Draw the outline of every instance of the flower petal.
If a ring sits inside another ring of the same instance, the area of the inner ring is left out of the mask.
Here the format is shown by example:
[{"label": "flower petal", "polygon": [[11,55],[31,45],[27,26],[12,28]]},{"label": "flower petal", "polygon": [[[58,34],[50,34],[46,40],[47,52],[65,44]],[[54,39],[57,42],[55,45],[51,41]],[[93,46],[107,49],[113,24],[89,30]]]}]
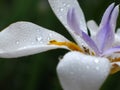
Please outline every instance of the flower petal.
[{"label": "flower petal", "polygon": [[73,8],[69,10],[67,16],[67,21],[72,30],[77,34],[75,35],[79,35],[86,43],[86,45],[87,43],[89,47],[87,47],[95,51],[95,52],[98,56],[99,52],[98,49],[96,45],[92,39],[84,32],[82,30],[80,26],[79,28],[79,24],[78,21],[75,11],[75,9]]},{"label": "flower petal", "polygon": [[107,77],[110,71],[111,65],[108,59],[104,58],[95,57],[86,55],[78,52],[70,52],[68,53],[67,53],[59,63],[57,67],[57,71],[59,79],[64,90],[99,90],[99,89]]},{"label": "flower petal", "polygon": [[[64,41],[68,41],[65,37],[53,31],[48,30],[32,23],[28,22],[17,22],[13,24],[12,24],[1,32],[0,33],[0,57],[8,58],[12,58],[17,57],[25,56],[38,53],[52,49],[59,48],[61,47],[60,46],[50,45],[48,45],[50,40]],[[60,48],[65,48],[66,47],[62,47]]]},{"label": "flower petal", "polygon": [[114,53],[118,53],[119,52],[120,54],[120,46],[116,46],[116,47],[111,48],[105,51],[102,55],[103,57],[104,55],[108,56],[112,55]]},{"label": "flower petal", "polygon": [[118,28],[116,33],[115,34],[115,40],[113,46],[117,46],[120,45],[120,28]]},{"label": "flower petal", "polygon": [[112,11],[114,8],[115,3],[113,3],[110,5],[109,6],[106,10],[102,18],[100,25],[101,28],[105,26],[108,22],[109,19],[110,21],[110,18]]},{"label": "flower petal", "polygon": [[97,34],[98,30],[98,26],[96,22],[94,20],[90,20],[87,22],[87,26],[90,31],[91,37],[93,37]]},{"label": "flower petal", "polygon": [[120,62],[112,62],[111,65],[117,64],[120,68]]},{"label": "flower petal", "polygon": [[116,34],[120,35],[120,28],[118,28]]},{"label": "flower petal", "polygon": [[74,8],[76,10],[77,14],[77,15],[79,22],[78,22],[82,30],[84,30],[85,33],[87,33],[87,29],[85,20],[84,15],[81,8],[80,7],[77,0],[48,0],[52,9],[58,18],[67,29],[69,32],[73,37],[77,43],[81,46],[81,44],[85,44],[83,45],[86,46],[85,42],[77,35],[72,31],[67,22],[67,15],[68,11],[70,8]]},{"label": "flower petal", "polygon": [[103,52],[111,47],[113,42],[114,42],[114,34],[116,23],[117,18],[119,10],[118,11],[118,7],[117,5],[114,9],[114,3],[110,5],[105,12],[102,19],[99,30],[98,34],[96,36],[96,40],[95,40],[98,46],[101,51],[102,52]]},{"label": "flower petal", "polygon": [[83,37],[84,41],[86,41],[86,42],[91,48],[95,53],[97,55],[101,54],[100,53],[98,48],[95,43],[86,33],[82,32],[82,39]]},{"label": "flower petal", "polygon": [[76,34],[81,36],[83,31],[81,29],[80,25],[79,25],[77,16],[74,8],[72,8],[68,10],[67,17],[67,22],[69,26]]}]

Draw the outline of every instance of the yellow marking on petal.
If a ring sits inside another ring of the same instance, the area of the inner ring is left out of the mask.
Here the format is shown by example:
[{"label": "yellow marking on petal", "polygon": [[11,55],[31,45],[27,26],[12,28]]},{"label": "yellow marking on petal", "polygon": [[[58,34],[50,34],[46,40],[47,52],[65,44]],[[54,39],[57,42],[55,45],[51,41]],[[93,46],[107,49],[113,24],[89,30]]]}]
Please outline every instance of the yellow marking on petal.
[{"label": "yellow marking on petal", "polygon": [[111,70],[110,74],[114,74],[118,72],[119,70],[120,72],[120,66],[116,64],[113,64]]},{"label": "yellow marking on petal", "polygon": [[[113,64],[111,70],[110,74],[114,74],[118,72],[119,70],[120,72],[120,66],[116,64]],[[112,59],[110,57],[109,59],[111,63],[116,62],[120,62],[120,58],[116,58]]]},{"label": "yellow marking on petal", "polygon": [[116,58],[112,59],[110,57],[110,60],[109,58],[110,62],[120,62],[120,58]]},{"label": "yellow marking on petal", "polygon": [[66,46],[67,46],[70,50],[83,52],[84,53],[83,49],[79,47],[79,46],[72,42],[66,42],[68,41],[64,42],[59,42],[55,40],[52,40],[48,43],[51,45]]}]

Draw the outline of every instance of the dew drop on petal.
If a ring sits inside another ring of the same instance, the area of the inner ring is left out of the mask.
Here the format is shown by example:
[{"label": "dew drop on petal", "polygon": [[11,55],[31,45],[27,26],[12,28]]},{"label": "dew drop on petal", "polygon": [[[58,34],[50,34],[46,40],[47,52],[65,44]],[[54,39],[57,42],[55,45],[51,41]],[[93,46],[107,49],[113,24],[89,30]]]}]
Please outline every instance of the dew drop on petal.
[{"label": "dew drop on petal", "polygon": [[68,3],[67,5],[68,9],[70,6]]},{"label": "dew drop on petal", "polygon": [[93,60],[96,62],[94,63],[99,63],[99,60],[97,59]]},{"label": "dew drop on petal", "polygon": [[42,39],[42,37],[37,37],[36,40],[38,42],[40,42]]},{"label": "dew drop on petal", "polygon": [[20,44],[20,41],[16,41],[16,44]]},{"label": "dew drop on petal", "polygon": [[52,37],[52,33],[49,33],[48,37],[48,41],[50,41]]},{"label": "dew drop on petal", "polygon": [[63,3],[63,6],[66,6],[66,3]]},{"label": "dew drop on petal", "polygon": [[49,41],[52,39],[49,37],[46,39]]},{"label": "dew drop on petal", "polygon": [[70,7],[70,5],[65,3],[64,1],[63,6],[64,7]]},{"label": "dew drop on petal", "polygon": [[60,8],[61,13],[64,9],[62,8]]},{"label": "dew drop on petal", "polygon": [[35,42],[31,42],[32,46],[34,43]]},{"label": "dew drop on petal", "polygon": [[52,37],[52,33],[49,33],[49,37],[51,38]]}]

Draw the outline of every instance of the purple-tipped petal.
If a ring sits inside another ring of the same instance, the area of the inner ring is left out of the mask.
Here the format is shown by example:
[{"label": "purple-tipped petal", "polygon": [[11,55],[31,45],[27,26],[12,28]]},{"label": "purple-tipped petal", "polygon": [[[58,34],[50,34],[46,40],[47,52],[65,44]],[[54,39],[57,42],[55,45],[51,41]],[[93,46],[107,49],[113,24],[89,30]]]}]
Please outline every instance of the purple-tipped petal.
[{"label": "purple-tipped petal", "polygon": [[79,26],[79,25],[77,17],[75,13],[75,9],[73,8],[69,10],[67,16],[67,21],[72,30],[78,35],[89,45],[91,49],[93,49],[96,54],[98,55],[99,53],[98,49],[96,45],[92,39],[84,32],[83,32]]},{"label": "purple-tipped petal", "polygon": [[102,19],[100,26],[99,31],[96,36],[96,41],[94,42],[96,42],[98,46],[100,51],[103,52],[111,47],[114,41],[114,34],[116,23],[116,18],[117,20],[119,9],[118,11],[118,7],[117,5],[114,9],[114,3],[110,5],[105,12]]},{"label": "purple-tipped petal", "polygon": [[108,22],[109,18],[110,20],[110,15],[114,7],[115,3],[113,3],[110,5],[109,6],[106,10],[102,18],[100,25],[101,28],[105,26]]},{"label": "purple-tipped petal", "polygon": [[114,53],[120,53],[120,46],[116,46],[116,47],[111,48],[105,51],[101,56],[107,56],[105,55],[109,56]]},{"label": "purple-tipped petal", "polygon": [[77,34],[81,34],[82,33],[80,29],[80,25],[79,25],[78,21],[75,11],[75,9],[73,8],[69,10],[67,14],[67,22],[71,29],[74,30],[75,33]]},{"label": "purple-tipped petal", "polygon": [[77,35],[73,32],[67,22],[67,14],[69,9],[73,7],[74,7],[74,8],[76,11],[79,22],[79,24],[83,31],[87,33],[86,20],[85,20],[83,12],[78,2],[78,0],[48,0],[49,3],[53,11],[62,24],[64,25],[67,30],[71,35],[78,45],[80,46],[84,45],[84,46],[88,47],[86,43]]},{"label": "purple-tipped petal", "polygon": [[118,17],[119,11],[119,5],[117,5],[114,9],[111,16],[110,23],[112,30],[114,31],[116,26],[116,22]]},{"label": "purple-tipped petal", "polygon": [[98,55],[100,54],[100,53],[98,49],[96,44],[95,43],[86,33],[82,32],[82,37],[85,42],[93,49],[97,56]]}]

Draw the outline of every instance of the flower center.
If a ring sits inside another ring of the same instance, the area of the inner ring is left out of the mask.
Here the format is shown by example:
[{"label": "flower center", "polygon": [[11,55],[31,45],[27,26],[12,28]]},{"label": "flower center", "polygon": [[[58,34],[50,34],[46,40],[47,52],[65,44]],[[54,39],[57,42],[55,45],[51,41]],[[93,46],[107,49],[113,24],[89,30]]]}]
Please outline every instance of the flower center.
[{"label": "flower center", "polygon": [[[67,42],[69,41],[64,42],[60,42],[55,40],[51,40],[50,42],[49,40],[49,45],[56,45],[61,46],[65,46],[71,50],[74,51],[78,51],[82,53],[90,55],[94,55],[95,57],[95,53],[91,51],[87,48],[83,46],[82,47],[82,48],[73,42]],[[114,58],[114,59],[107,57],[110,62],[111,62],[112,66],[110,73],[111,74],[118,73],[116,72],[120,71],[120,66],[114,63],[115,62],[120,62],[120,58]]]}]

